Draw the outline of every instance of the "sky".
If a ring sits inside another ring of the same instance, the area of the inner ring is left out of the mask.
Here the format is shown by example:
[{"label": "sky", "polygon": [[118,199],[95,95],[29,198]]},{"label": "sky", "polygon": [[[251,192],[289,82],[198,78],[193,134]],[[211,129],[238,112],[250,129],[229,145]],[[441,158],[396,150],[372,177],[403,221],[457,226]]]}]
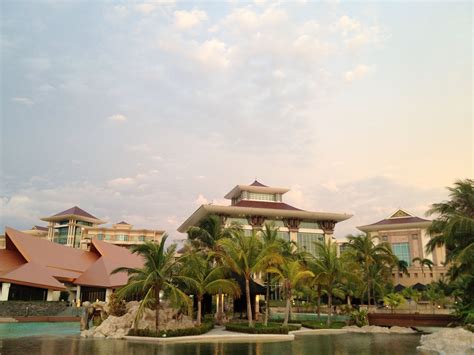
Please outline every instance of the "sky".
[{"label": "sky", "polygon": [[0,2],[1,42],[0,227],[27,229],[41,223],[40,219],[76,205],[111,223],[124,220],[138,227],[164,229],[176,240],[186,238],[175,229],[203,203],[230,204],[222,197],[237,184],[250,184],[255,178],[267,185],[290,188],[283,201],[310,211],[347,212],[355,216],[335,227],[336,238],[357,232],[356,227],[383,219],[400,207],[422,217],[430,204],[448,198],[446,188],[457,179],[473,177],[473,39],[472,6],[471,2],[273,2],[61,1],[4,1]]}]

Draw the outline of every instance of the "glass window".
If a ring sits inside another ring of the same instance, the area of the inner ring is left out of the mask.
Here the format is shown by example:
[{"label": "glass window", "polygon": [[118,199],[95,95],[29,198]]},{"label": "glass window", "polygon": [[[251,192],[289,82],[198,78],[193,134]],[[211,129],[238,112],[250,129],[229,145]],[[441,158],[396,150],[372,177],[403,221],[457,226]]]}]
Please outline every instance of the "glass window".
[{"label": "glass window", "polygon": [[248,199],[257,200],[272,201],[276,201],[276,197],[275,194],[271,194],[257,193],[250,192],[248,195]]},{"label": "glass window", "polygon": [[138,241],[145,241],[145,236],[143,235],[139,236],[138,237]]},{"label": "glass window", "polygon": [[297,233],[297,244],[298,248],[305,251],[310,253],[315,256],[317,256],[316,248],[315,243],[318,242],[324,242],[324,236],[323,234],[315,233],[304,233],[301,232]]},{"label": "glass window", "polygon": [[276,227],[285,227],[284,222],[281,220],[265,220],[265,223],[263,224],[267,224],[272,225],[272,224]]},{"label": "glass window", "polygon": [[320,229],[320,224],[315,221],[302,221],[299,226],[299,228],[316,229]]},{"label": "glass window", "polygon": [[128,235],[121,234],[117,236],[117,240],[120,241],[128,241]]},{"label": "glass window", "polygon": [[105,236],[105,240],[111,240],[111,235],[110,234],[106,234]]},{"label": "glass window", "polygon": [[226,222],[229,224],[236,223],[242,225],[248,225],[248,222],[246,218],[228,218]]},{"label": "glass window", "polygon": [[289,242],[290,240],[290,233],[285,231],[278,231],[277,234],[278,238],[280,238],[284,240]]},{"label": "glass window", "polygon": [[409,245],[408,243],[393,243],[392,246],[393,253],[396,255],[399,260],[404,260],[410,267],[411,263],[410,252]]},{"label": "glass window", "polygon": [[104,239],[104,235],[102,234],[98,234],[97,237],[98,240],[103,240]]},{"label": "glass window", "polygon": [[81,225],[88,226],[92,226],[92,223],[84,221],[77,221],[76,224]]},{"label": "glass window", "polygon": [[67,244],[68,234],[68,227],[62,227],[64,228],[59,228],[58,227],[57,232],[54,238],[54,242],[58,243],[59,244]]}]

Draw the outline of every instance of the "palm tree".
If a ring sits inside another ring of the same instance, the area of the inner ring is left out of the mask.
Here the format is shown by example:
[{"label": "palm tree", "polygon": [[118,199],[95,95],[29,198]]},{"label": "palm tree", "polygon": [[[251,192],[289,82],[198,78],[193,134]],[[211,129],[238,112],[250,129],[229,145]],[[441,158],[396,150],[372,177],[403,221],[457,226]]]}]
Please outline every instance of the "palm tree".
[{"label": "palm tree", "polygon": [[313,265],[311,269],[315,270],[315,274],[319,279],[326,291],[328,298],[328,309],[327,325],[331,326],[332,302],[333,295],[340,295],[342,292],[338,286],[342,278],[346,277],[346,273],[343,269],[342,264],[337,254],[337,245],[328,240],[327,243],[319,242],[315,243],[317,254],[318,256],[314,258],[311,262]]},{"label": "palm tree", "polygon": [[245,236],[242,231],[236,231],[231,238],[226,238],[220,239],[217,243],[221,250],[221,256],[225,261],[226,265],[233,271],[239,275],[243,276],[245,280],[245,293],[247,305],[247,310],[248,326],[253,327],[254,326],[252,314],[250,291],[250,280],[252,280],[252,275],[262,269],[261,263],[262,241],[258,234],[254,231],[251,236]]},{"label": "palm tree", "polygon": [[291,305],[293,298],[293,290],[297,288],[304,280],[315,276],[311,271],[304,269],[303,265],[297,260],[291,260],[287,259],[281,264],[277,267],[270,267],[267,271],[277,275],[277,279],[282,283],[285,294],[286,304],[284,321],[282,326],[287,326],[289,319]]},{"label": "palm tree", "polygon": [[[415,302],[415,311],[417,310],[418,302],[421,297],[421,293],[411,287],[407,287],[409,288],[405,288],[402,292],[403,296]],[[411,308],[410,306],[410,310],[411,312]]]},{"label": "palm tree", "polygon": [[264,229],[261,234],[262,240],[262,245],[264,260],[260,261],[261,268],[265,273],[266,296],[265,297],[266,303],[264,321],[264,325],[267,326],[269,317],[269,313],[270,285],[270,273],[268,272],[268,268],[282,263],[283,261],[282,248],[283,250],[285,241],[278,237],[278,228],[273,225],[275,224],[270,224],[266,223]]},{"label": "palm tree", "polygon": [[399,281],[400,277],[400,273],[407,275],[408,275],[408,264],[405,260],[401,260],[397,258],[396,262],[397,272],[397,285],[401,283]]},{"label": "palm tree", "polygon": [[120,267],[112,271],[112,274],[120,272],[127,272],[129,276],[127,284],[117,290],[117,296],[121,299],[128,297],[134,297],[140,295],[143,297],[136,315],[135,326],[141,317],[145,308],[154,306],[156,319],[155,322],[156,332],[159,328],[160,295],[162,292],[168,295],[175,304],[187,305],[188,309],[191,307],[191,300],[183,291],[178,288],[173,279],[179,266],[180,260],[175,258],[176,244],[173,244],[165,249],[165,243],[167,239],[166,233],[162,238],[160,243],[146,242],[144,244],[131,247],[132,253],[139,255],[144,259],[144,264],[142,268],[138,268]]},{"label": "palm tree", "polygon": [[201,318],[202,301],[205,294],[215,294],[221,291],[236,296],[240,295],[240,289],[236,281],[226,278],[226,269],[222,266],[217,266],[213,265],[213,261],[211,256],[204,256],[202,253],[194,251],[182,256],[183,266],[181,269],[181,274],[175,277],[178,281],[182,281],[197,298],[197,325],[201,325]]},{"label": "palm tree", "polygon": [[[218,257],[219,248],[218,241],[224,238],[231,237],[234,231],[239,228],[236,224],[229,227],[226,227],[219,215],[209,215],[201,220],[198,225],[190,228],[187,233],[190,241],[192,245],[199,249],[206,250],[216,256],[213,261],[218,265],[221,261]],[[218,299],[216,313],[216,318],[219,324],[222,323],[222,319],[224,314],[224,308],[223,295],[222,290],[218,292]]]},{"label": "palm tree", "polygon": [[393,264],[394,257],[389,244],[384,242],[376,244],[374,241],[379,238],[374,237],[369,234],[364,234],[357,236],[348,236],[349,243],[348,246],[348,252],[352,254],[356,262],[359,262],[363,268],[365,279],[366,277],[367,297],[367,302],[370,307],[371,296],[372,280],[370,267],[376,264],[387,265]]},{"label": "palm tree", "polygon": [[388,305],[390,307],[391,311],[392,314],[394,310],[394,308],[400,307],[398,306],[402,305],[405,301],[405,299],[401,294],[397,293],[388,293],[384,298],[384,304]]},{"label": "palm tree", "polygon": [[425,274],[424,269],[425,266],[429,268],[430,272],[431,270],[432,272],[433,262],[429,259],[417,257],[415,259],[414,257],[412,261],[413,263],[418,262],[421,268],[423,276],[423,278],[425,278]]}]

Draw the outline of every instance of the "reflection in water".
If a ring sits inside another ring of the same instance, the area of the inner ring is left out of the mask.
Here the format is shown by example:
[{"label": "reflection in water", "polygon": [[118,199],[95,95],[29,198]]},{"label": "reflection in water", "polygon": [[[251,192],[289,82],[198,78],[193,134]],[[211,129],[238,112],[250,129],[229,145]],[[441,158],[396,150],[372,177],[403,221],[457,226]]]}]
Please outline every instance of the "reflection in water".
[{"label": "reflection in water", "polygon": [[263,355],[292,354],[296,355],[331,354],[341,355],[364,354],[391,354],[395,355],[416,354],[416,347],[419,343],[419,335],[378,334],[339,334],[337,335],[309,335],[297,336],[294,341],[286,342],[229,343],[217,342],[206,343],[166,344],[131,342],[123,340],[95,339],[85,339],[77,336],[55,337],[30,337],[0,340],[0,354],[26,354],[30,355],[39,354],[45,355],[58,354],[86,355],[95,354],[186,355],[226,355],[230,354]]}]

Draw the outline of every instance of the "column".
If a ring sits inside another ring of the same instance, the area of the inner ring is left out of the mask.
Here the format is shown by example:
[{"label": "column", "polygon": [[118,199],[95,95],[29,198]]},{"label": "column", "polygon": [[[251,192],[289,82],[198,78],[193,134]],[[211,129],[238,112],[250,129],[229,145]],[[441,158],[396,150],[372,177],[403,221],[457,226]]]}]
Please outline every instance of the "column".
[{"label": "column", "polygon": [[53,301],[53,293],[54,291],[50,289],[48,289],[47,293],[47,297],[46,301]]},{"label": "column", "polygon": [[113,292],[113,289],[109,288],[106,289],[105,298],[105,302],[107,302],[108,304],[109,300],[109,299]]},{"label": "column", "polygon": [[2,287],[0,295],[0,301],[7,301],[9,296],[9,291],[11,284],[9,283],[4,282],[2,285]]},{"label": "column", "polygon": [[323,229],[326,243],[333,238],[333,235],[336,222],[327,220],[325,220],[319,222],[322,229]]},{"label": "column", "polygon": [[76,303],[78,306],[78,307],[80,306],[80,302],[81,286],[79,285],[77,285],[76,290]]}]

